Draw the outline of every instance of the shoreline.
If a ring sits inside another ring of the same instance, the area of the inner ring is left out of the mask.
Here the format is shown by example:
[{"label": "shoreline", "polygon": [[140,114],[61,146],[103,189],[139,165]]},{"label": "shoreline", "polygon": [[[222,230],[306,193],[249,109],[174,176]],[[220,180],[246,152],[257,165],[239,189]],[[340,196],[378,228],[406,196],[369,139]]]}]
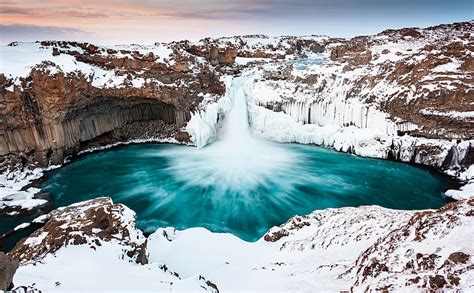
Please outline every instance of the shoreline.
[{"label": "shoreline", "polygon": [[[84,158],[90,154],[112,151],[132,145],[143,145],[164,144],[193,146],[192,145],[183,143],[176,143],[169,139],[147,139],[145,140],[135,140],[116,143],[99,147],[95,147],[82,150],[77,154],[66,159],[63,165],[55,166],[41,171],[41,176],[33,180],[23,187],[22,191],[26,191],[32,188],[39,191],[33,196],[42,195],[41,199],[45,199],[44,195],[47,194],[46,198],[46,202],[30,209],[19,209],[16,214],[12,215],[5,213],[2,214],[3,217],[14,217],[21,218],[33,214],[37,217],[46,214],[59,207],[54,207],[52,198],[49,193],[45,192],[40,189],[40,184],[48,179],[49,172],[66,166]],[[328,150],[332,152],[359,157],[363,159],[384,160],[396,163],[403,163],[415,167],[444,178],[449,182],[446,191],[455,188],[461,188],[463,185],[459,178],[440,171],[440,170],[433,166],[429,166],[410,162],[405,162],[389,159],[365,157],[349,153],[342,152],[327,146],[320,146],[313,144],[288,143],[274,142],[278,144],[284,144],[307,145],[310,147],[316,147]],[[16,227],[3,235],[2,242],[6,242],[18,233],[23,237],[26,236],[34,232],[29,225],[23,229]],[[370,206],[377,206],[399,212],[431,210],[432,209],[416,209],[412,210],[402,209],[392,209],[377,205]],[[442,195],[446,202],[443,206],[457,200],[455,200],[443,194]],[[29,234],[27,235],[23,232],[26,230],[31,230]],[[360,208],[367,205],[361,205],[354,208]],[[215,234],[220,232],[211,232]]]}]

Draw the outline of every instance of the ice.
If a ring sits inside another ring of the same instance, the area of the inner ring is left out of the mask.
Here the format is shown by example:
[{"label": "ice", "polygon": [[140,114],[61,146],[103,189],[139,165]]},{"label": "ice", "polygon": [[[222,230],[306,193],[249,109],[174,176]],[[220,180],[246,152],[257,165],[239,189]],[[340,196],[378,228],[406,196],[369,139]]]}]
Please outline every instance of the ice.
[{"label": "ice", "polygon": [[456,200],[459,200],[468,199],[474,196],[474,181],[463,186],[458,190],[450,190],[446,191],[445,195],[452,198]]},{"label": "ice", "polygon": [[205,96],[200,109],[191,115],[191,117],[186,126],[186,131],[191,135],[191,140],[198,148],[202,148],[216,139],[218,134],[218,123],[225,113],[230,110],[232,103],[232,99],[230,90],[231,86],[232,78],[228,76],[222,80],[225,82],[227,91],[225,95],[216,101],[212,100],[211,96]]}]

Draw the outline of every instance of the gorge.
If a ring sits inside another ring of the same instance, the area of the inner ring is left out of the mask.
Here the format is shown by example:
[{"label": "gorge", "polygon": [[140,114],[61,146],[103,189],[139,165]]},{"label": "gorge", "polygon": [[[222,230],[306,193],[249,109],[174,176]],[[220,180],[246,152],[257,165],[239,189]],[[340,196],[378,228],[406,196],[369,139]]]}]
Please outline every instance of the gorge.
[{"label": "gorge", "polygon": [[[206,290],[326,290],[402,288],[473,288],[472,244],[472,200],[474,181],[472,21],[423,29],[404,29],[346,40],[320,36],[271,38],[259,35],[189,42],[108,48],[85,43],[63,42],[15,43],[1,49],[13,58],[1,70],[1,156],[0,233],[11,260],[21,262],[13,284],[51,291],[83,288],[138,289],[115,279],[113,275],[130,274],[147,289]],[[78,254],[84,257],[75,264],[88,281],[82,284],[69,277],[67,267]],[[94,257],[102,258],[101,270],[115,270],[98,278],[88,267]],[[36,58],[22,60],[25,55]]]},{"label": "gorge", "polygon": [[[302,146],[287,144],[279,144],[253,137],[249,128],[247,101],[244,85],[250,77],[234,77],[229,90],[233,106],[225,118],[221,136],[212,144],[199,149],[187,146],[163,145],[156,144],[125,146],[98,154],[92,154],[61,168],[45,174],[45,181],[36,187],[50,194],[53,209],[106,195],[116,202],[125,204],[137,213],[137,226],[150,234],[160,227],[174,227],[181,230],[193,227],[204,227],[214,232],[227,232],[247,241],[255,241],[262,237],[271,227],[282,224],[295,215],[303,215],[320,209],[375,204],[388,208],[411,209],[439,208],[447,202],[443,192],[456,183],[448,178],[418,168],[393,162],[359,158],[312,146]],[[16,221],[10,225],[5,221],[1,225],[3,234],[23,223]]]}]

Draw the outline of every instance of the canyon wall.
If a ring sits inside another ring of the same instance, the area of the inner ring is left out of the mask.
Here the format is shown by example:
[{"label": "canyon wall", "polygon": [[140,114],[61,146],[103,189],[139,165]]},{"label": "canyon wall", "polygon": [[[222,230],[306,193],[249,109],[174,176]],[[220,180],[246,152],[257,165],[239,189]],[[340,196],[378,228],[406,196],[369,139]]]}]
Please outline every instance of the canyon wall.
[{"label": "canyon wall", "polygon": [[465,169],[474,163],[474,69],[473,64],[474,38],[472,34],[474,21],[419,29],[415,28],[385,31],[377,35],[356,37],[349,40],[331,40],[326,44],[324,53],[306,59],[261,65],[247,89],[251,107],[251,123],[256,132],[267,138],[283,142],[309,143],[333,147],[337,150],[364,156],[397,160],[432,166],[444,170],[453,168]]},{"label": "canyon wall", "polygon": [[[5,57],[16,58],[17,64],[13,61],[7,63],[0,74],[0,154],[5,168],[14,165],[30,166],[30,168],[61,164],[66,156],[76,154],[80,149],[98,144],[107,144],[134,139],[174,139],[178,141],[189,141],[188,135],[180,131],[205,96],[221,96],[225,91],[225,86],[220,80],[221,73],[209,64],[219,65],[219,61],[232,63],[231,59],[213,61],[216,53],[219,57],[220,51],[209,53],[204,57],[191,55],[179,47],[156,45],[149,48],[138,47],[116,50],[82,43],[68,42],[14,43],[2,48]],[[38,58],[28,64],[28,58]],[[22,59],[27,60],[21,65]]]}]

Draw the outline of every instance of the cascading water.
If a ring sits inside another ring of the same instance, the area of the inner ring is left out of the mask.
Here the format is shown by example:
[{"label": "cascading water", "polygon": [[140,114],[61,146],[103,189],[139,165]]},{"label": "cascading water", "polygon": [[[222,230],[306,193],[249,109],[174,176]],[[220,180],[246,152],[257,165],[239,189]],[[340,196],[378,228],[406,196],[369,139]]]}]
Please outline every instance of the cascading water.
[{"label": "cascading water", "polygon": [[[270,181],[280,172],[284,172],[285,168],[290,168],[291,163],[298,159],[296,154],[276,144],[253,137],[249,131],[248,115],[244,85],[247,79],[246,77],[238,77],[233,80],[231,89],[232,103],[232,108],[225,118],[223,132],[218,140],[205,148],[192,150],[181,150],[171,151],[169,154],[172,159],[171,168],[172,173],[177,174],[188,182],[205,188],[212,186],[217,190],[215,196],[231,196],[243,200],[251,195],[250,191],[263,184],[278,184]],[[248,200],[252,200],[252,195]]]}]

